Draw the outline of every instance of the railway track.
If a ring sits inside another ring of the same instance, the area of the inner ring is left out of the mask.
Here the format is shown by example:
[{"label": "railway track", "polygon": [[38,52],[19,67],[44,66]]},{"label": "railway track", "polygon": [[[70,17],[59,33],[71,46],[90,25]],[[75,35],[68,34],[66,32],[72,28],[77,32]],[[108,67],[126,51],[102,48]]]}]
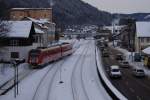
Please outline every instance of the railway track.
[{"label": "railway track", "polygon": [[[62,65],[64,64],[67,59],[69,59],[70,57],[66,57],[66,58],[64,58],[63,62],[62,62],[58,65],[59,67],[57,68],[56,72],[53,75],[52,79],[51,80],[50,84],[49,85],[47,96],[46,100],[50,100],[49,98],[50,98],[50,95],[52,91],[52,86],[54,79],[58,71],[61,70]],[[61,81],[61,80],[60,80]],[[60,83],[61,83],[61,82]]]},{"label": "railway track", "polygon": [[[41,92],[40,89],[41,88],[43,87],[44,82],[45,82],[49,81],[49,85],[47,89],[47,91],[46,95],[47,93],[46,98],[45,100],[49,100],[49,98],[50,90],[49,90],[51,86],[52,82],[54,79],[54,77],[59,70],[59,69],[61,66],[66,60],[62,59],[64,60],[60,61],[60,63],[56,62],[53,64],[52,65],[44,75],[40,82],[39,83],[32,99],[33,100],[41,100],[39,96],[40,92]],[[50,80],[47,80],[48,79]]]},{"label": "railway track", "polygon": [[[86,47],[85,47],[81,54],[83,55],[79,55],[81,56],[78,58],[81,58],[77,60],[75,65],[74,66],[74,67],[71,78],[71,85],[73,97],[74,100],[80,100],[78,95],[77,90],[75,84],[76,86],[75,82],[76,84],[75,79],[76,81],[75,76],[78,75],[78,74],[74,72],[79,71],[80,71],[80,76],[79,77],[77,76],[79,78],[80,78],[81,83],[80,84],[83,90],[86,100],[89,100],[88,94],[87,94],[83,80],[82,71],[83,73],[83,64],[85,57],[86,54],[88,50],[89,46],[89,45]],[[80,68],[80,70],[76,69],[79,68]],[[89,43],[88,41],[87,45]],[[80,66],[77,65],[80,64]]]},{"label": "railway track", "polygon": [[[37,92],[40,92],[40,88],[44,86],[41,84],[45,83],[43,82],[48,80],[45,79],[49,79],[49,82],[46,95],[45,100],[49,100],[50,96],[50,94],[52,90],[51,87],[52,89],[52,84],[57,73],[61,68],[63,64],[64,64],[66,60],[70,58],[70,57],[67,56],[64,58],[59,62],[55,62],[48,70],[44,75],[40,82],[39,83],[37,87],[36,92],[35,92],[33,97],[32,100],[42,100],[39,98],[39,94],[41,94]],[[53,70],[55,71],[52,71]]]},{"label": "railway track", "polygon": [[[14,77],[12,78],[3,84],[0,88],[0,95],[4,95],[15,86],[14,81]],[[37,71],[35,70],[28,70],[24,72],[20,72],[18,75],[18,82],[16,83],[19,83],[24,79],[30,75],[31,75]]]},{"label": "railway track", "polygon": [[[50,100],[51,96],[50,94],[54,91],[52,91],[52,86],[54,85],[52,85],[56,75],[57,75],[58,72],[66,61],[66,60],[70,58],[71,57],[67,57],[63,59],[62,60],[62,61],[55,63],[54,63],[44,75],[40,82],[39,83],[37,87],[36,92],[35,92],[33,97],[32,100],[42,100],[40,99],[46,100]],[[78,62],[82,62],[84,59],[85,55],[86,54],[89,47],[87,47],[89,46],[85,47],[81,54],[85,53],[84,54],[84,55],[81,55],[76,62],[75,66],[74,64],[74,69],[72,70],[76,69],[76,64],[77,66]],[[43,97],[38,97],[42,94],[39,92],[41,92],[40,90],[43,86],[44,82],[48,82],[48,83],[47,87],[48,86],[45,91],[47,91],[44,98],[46,99],[43,99]],[[71,85],[72,89],[73,100],[79,100],[77,99],[76,98],[76,91],[74,89],[75,86],[72,84],[74,83],[72,79],[73,79],[75,73],[73,74],[72,72],[71,79],[72,77],[71,81]],[[86,100],[90,100],[89,99],[84,86],[83,80],[84,79],[80,78],[82,83],[81,84],[83,88],[83,92],[84,91],[87,98]],[[89,43],[88,41],[87,45]],[[80,72],[81,74],[83,73],[81,72]],[[50,80],[47,80],[48,79]]]}]

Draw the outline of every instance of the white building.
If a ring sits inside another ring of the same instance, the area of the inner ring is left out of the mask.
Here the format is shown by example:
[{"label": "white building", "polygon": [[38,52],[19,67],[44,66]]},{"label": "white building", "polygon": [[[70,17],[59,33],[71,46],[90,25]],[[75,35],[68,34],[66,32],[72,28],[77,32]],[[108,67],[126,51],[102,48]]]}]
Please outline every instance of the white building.
[{"label": "white building", "polygon": [[36,19],[29,17],[25,17],[24,20],[29,20],[33,22],[34,24],[34,28],[35,26],[36,30],[40,30],[43,31],[42,34],[44,32],[43,36],[40,41],[44,42],[43,43],[42,47],[43,45],[45,47],[50,43],[51,43],[55,41],[55,25],[56,27],[55,23],[53,23],[49,21],[47,20],[49,19]]},{"label": "white building", "polygon": [[[1,53],[0,54],[0,59],[4,60],[5,61],[9,61],[13,59],[25,59],[27,62],[28,57],[28,53],[31,49],[38,48],[36,47],[38,46],[33,44],[37,44],[40,42],[36,41],[35,37],[36,33],[35,34],[35,29],[32,21],[8,21],[9,29],[10,27],[9,32],[6,33],[6,37],[1,37],[0,41],[2,46],[4,47],[0,49]],[[36,30],[38,32],[42,33],[42,31],[38,30]]]},{"label": "white building", "polygon": [[149,46],[150,46],[150,22],[136,22],[136,31],[135,44],[136,48],[135,46],[137,52],[141,52],[141,50]]}]

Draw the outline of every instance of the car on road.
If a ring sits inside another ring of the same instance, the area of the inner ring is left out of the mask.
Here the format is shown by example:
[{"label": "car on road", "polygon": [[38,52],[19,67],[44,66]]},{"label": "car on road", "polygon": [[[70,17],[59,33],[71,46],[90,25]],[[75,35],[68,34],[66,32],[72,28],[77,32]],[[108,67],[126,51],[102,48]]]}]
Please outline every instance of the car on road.
[{"label": "car on road", "polygon": [[108,52],[104,52],[103,55],[103,57],[109,57],[109,53]]},{"label": "car on road", "polygon": [[122,61],[123,59],[123,55],[121,54],[117,54],[116,56],[116,60]]},{"label": "car on road", "polygon": [[139,53],[135,53],[134,56],[134,61],[136,62],[140,62],[142,57],[141,58],[141,54]]},{"label": "car on road", "polygon": [[145,77],[146,76],[144,70],[140,68],[134,68],[133,71],[132,71],[134,76],[139,77]]},{"label": "car on road", "polygon": [[102,52],[103,57],[109,57],[109,53],[107,49],[104,49]]},{"label": "car on road", "polygon": [[122,74],[118,65],[113,65],[111,66],[110,67],[110,73],[109,73],[111,78],[121,78],[122,76]]},{"label": "car on road", "polygon": [[129,62],[127,61],[123,61],[119,64],[121,64],[121,67],[126,68],[130,67],[129,66]]}]

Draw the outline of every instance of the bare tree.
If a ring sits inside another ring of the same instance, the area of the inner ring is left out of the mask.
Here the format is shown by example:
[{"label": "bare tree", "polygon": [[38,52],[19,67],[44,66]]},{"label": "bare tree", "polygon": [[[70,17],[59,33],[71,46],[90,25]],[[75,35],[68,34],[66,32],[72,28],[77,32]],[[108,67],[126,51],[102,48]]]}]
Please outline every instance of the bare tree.
[{"label": "bare tree", "polygon": [[0,0],[0,19],[8,19],[9,17],[9,8],[10,8],[7,4],[5,0]]},{"label": "bare tree", "polygon": [[6,0],[0,0],[0,60],[2,63],[3,55],[4,53],[2,52],[7,50],[6,49],[4,46],[4,42],[5,44],[4,40],[6,39],[4,39],[7,35],[8,31],[9,33],[10,27],[8,26],[10,26],[8,22],[9,16],[9,7],[8,7],[6,2],[4,1]]},{"label": "bare tree", "polygon": [[0,37],[2,37],[6,36],[6,34],[9,30],[9,25],[8,21],[5,21],[9,19],[9,7],[5,1],[6,0],[0,0]]}]

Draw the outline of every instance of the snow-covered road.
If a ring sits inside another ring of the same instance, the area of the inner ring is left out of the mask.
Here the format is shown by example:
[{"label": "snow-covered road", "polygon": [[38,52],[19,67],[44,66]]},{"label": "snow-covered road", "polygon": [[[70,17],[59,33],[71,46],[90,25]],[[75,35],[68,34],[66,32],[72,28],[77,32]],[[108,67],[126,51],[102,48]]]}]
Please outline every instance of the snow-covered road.
[{"label": "snow-covered road", "polygon": [[[66,57],[65,58],[51,64],[44,68],[39,70],[23,80],[19,85],[19,94],[16,99],[15,99],[13,94],[13,90],[9,92],[5,95],[0,97],[0,100],[107,100],[111,100],[110,96],[108,95],[99,80],[96,69],[95,56],[95,45],[93,40],[83,40],[76,44],[76,48],[77,46],[76,52],[70,56]],[[61,84],[60,80],[61,81],[63,82]]]}]

